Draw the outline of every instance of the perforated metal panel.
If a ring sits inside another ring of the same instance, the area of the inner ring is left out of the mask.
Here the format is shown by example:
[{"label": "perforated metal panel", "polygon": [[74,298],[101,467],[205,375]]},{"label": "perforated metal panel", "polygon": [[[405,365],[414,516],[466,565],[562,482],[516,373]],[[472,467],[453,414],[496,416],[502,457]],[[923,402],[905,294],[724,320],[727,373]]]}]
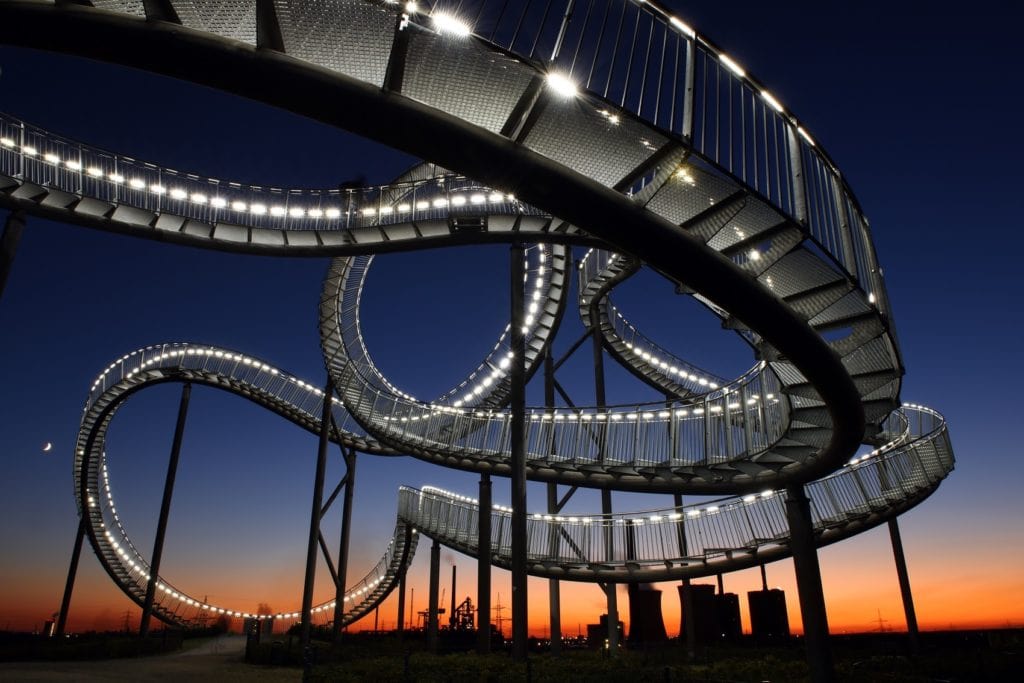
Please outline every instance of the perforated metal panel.
[{"label": "perforated metal panel", "polygon": [[500,131],[532,78],[533,70],[517,60],[488,49],[476,42],[456,39],[447,36],[411,31],[402,90],[403,94],[494,132]]},{"label": "perforated metal panel", "polygon": [[210,32],[223,37],[256,45],[256,0],[220,0],[216,2],[188,0],[170,0],[182,24],[186,27]]},{"label": "perforated metal panel", "polygon": [[289,55],[379,86],[383,85],[393,40],[398,5],[371,4],[362,0],[276,0],[275,4],[285,49]]},{"label": "perforated metal panel", "polygon": [[666,142],[666,138],[633,121],[623,120],[616,124],[588,103],[575,99],[564,100],[554,99],[544,110],[524,141],[527,147],[607,186],[613,186],[647,159]]},{"label": "perforated metal panel", "polygon": [[676,224],[682,223],[699,214],[738,189],[734,184],[688,165],[678,173],[670,178],[647,205],[648,209]]},{"label": "perforated metal panel", "polygon": [[777,296],[784,297],[810,290],[830,282],[841,280],[841,275],[811,254],[804,251],[797,251],[787,255],[766,271],[759,279],[764,284],[770,287]]},{"label": "perforated metal panel", "polygon": [[144,6],[142,0],[93,0],[93,6],[100,9],[128,14],[138,16],[145,16]]},{"label": "perforated metal panel", "polygon": [[746,239],[753,237],[764,231],[777,225],[782,221],[782,217],[775,211],[762,202],[752,199],[748,199],[743,208],[726,227],[713,237],[708,243],[710,247],[720,251]]}]

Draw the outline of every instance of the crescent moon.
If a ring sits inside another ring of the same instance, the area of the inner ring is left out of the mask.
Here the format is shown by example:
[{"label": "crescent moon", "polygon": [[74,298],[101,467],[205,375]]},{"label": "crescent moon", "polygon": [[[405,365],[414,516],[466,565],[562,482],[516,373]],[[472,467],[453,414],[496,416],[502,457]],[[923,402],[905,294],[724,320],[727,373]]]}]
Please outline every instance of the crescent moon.
[{"label": "crescent moon", "polygon": [[46,442],[42,449],[43,452],[49,452],[52,450],[53,444],[50,442]]}]

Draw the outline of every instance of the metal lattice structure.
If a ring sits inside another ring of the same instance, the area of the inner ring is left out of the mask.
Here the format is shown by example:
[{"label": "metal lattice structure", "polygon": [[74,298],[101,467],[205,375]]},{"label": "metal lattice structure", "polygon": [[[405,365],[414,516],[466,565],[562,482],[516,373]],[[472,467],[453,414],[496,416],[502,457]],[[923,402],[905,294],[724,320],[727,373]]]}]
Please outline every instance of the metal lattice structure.
[{"label": "metal lattice structure", "polygon": [[[47,3],[0,1],[0,41],[126,63],[261,100],[382,141],[426,160],[391,184],[349,190],[260,187],[179,172],[74,142],[6,115],[0,118],[0,205],[44,217],[154,239],[248,253],[334,256],[320,303],[321,346],[337,398],[331,396],[332,440],[380,456],[401,453],[464,470],[510,475],[513,466],[512,337],[508,329],[485,359],[441,399],[426,402],[403,393],[375,367],[361,337],[359,295],[374,254],[444,245],[496,242],[529,243],[522,369],[535,373],[563,316],[571,247],[588,248],[578,267],[578,312],[607,353],[668,398],[659,404],[525,410],[525,469],[533,480],[620,490],[739,495],[710,506],[628,515],[530,519],[527,565],[535,575],[595,581],[654,580],[716,573],[783,556],[791,549],[782,503],[787,487],[808,484],[818,544],[833,542],[893,517],[928,496],[954,465],[945,422],[931,410],[899,405],[903,363],[867,219],[838,168],[800,120],[714,43],[655,2],[491,0],[427,6],[370,0]],[[91,387],[76,454],[76,492],[92,543],[109,573],[136,602],[148,578],[146,562],[124,534],[115,514],[103,456],[103,434],[120,401],[151,383],[185,380],[225,388],[318,432],[325,393],[254,358],[212,347],[173,344],[136,351],[112,364]],[[610,292],[642,266],[653,269],[712,310],[756,351],[753,368],[732,381],[716,377],[645,337],[610,300]],[[388,594],[415,547],[413,528],[472,555],[479,514],[472,501],[433,490],[402,489],[395,534],[381,563],[352,592],[346,618],[357,619]],[[210,608],[161,580],[157,616],[183,623]],[[513,552],[499,539],[490,561],[510,566]],[[848,463],[863,442],[876,448],[869,458]],[[511,511],[490,512],[499,537]],[[347,106],[324,106],[324,91]]]}]

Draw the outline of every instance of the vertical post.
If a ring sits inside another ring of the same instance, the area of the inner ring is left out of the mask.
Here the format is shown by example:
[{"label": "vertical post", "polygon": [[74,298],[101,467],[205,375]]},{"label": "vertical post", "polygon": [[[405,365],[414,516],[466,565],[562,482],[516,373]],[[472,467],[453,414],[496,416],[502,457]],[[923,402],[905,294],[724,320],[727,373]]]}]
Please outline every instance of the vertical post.
[{"label": "vertical post", "polygon": [[681,135],[693,145],[693,118],[695,94],[695,63],[696,53],[695,40],[691,38],[686,41],[686,55],[682,123]]},{"label": "vertical post", "polygon": [[[356,452],[351,448],[344,456],[346,467],[346,476],[343,504],[343,513],[337,573],[337,580],[333,627],[333,639],[338,640],[341,634],[344,612],[344,601],[347,579],[347,569],[351,532],[351,522],[356,470]],[[325,396],[325,400],[329,403],[334,399],[333,394]]]},{"label": "vertical post", "polygon": [[191,383],[185,383],[182,390],[177,420],[174,435],[154,544],[154,548],[149,571],[150,575],[144,600],[139,635],[144,638],[148,633],[159,572],[166,529],[173,492],[180,451],[191,392]]},{"label": "vertical post", "polygon": [[[553,655],[560,655],[562,648],[562,637],[560,615],[560,583],[558,579],[549,579],[549,598],[550,650]],[[558,512],[557,497],[557,483],[547,483],[547,511],[553,515]],[[557,532],[551,536],[551,551],[557,551]]]},{"label": "vertical post", "polygon": [[558,58],[568,26],[571,20],[574,8],[575,0],[570,0],[567,4],[557,37],[553,48],[551,57],[549,61],[552,63]]},{"label": "vertical post", "polygon": [[837,176],[829,173],[832,182],[833,196],[839,222],[839,230],[843,253],[841,261],[849,274],[856,280],[858,276],[857,264],[846,201],[846,197],[842,180]]},{"label": "vertical post", "polygon": [[893,518],[889,520],[888,524],[904,609],[911,653],[918,654],[920,645],[917,620],[905,557],[897,519]]},{"label": "vertical post", "polygon": [[440,547],[437,540],[433,539],[430,556],[427,635],[428,651],[436,653],[438,642],[438,612],[439,590],[440,552]]},{"label": "vertical post", "polygon": [[762,590],[767,592],[768,588],[766,573],[766,566],[763,562],[760,566],[760,571],[762,582]]},{"label": "vertical post", "polygon": [[794,216],[801,224],[808,225],[808,212],[806,192],[802,162],[802,148],[795,125],[786,125],[791,176],[790,181]]},{"label": "vertical post", "polygon": [[455,623],[456,599],[456,582],[457,568],[453,563],[452,570],[452,581],[450,599],[450,605],[448,623],[449,621],[449,628],[453,630]]},{"label": "vertical post", "polygon": [[396,623],[397,627],[397,631],[400,635],[404,632],[405,620],[406,577],[407,572],[404,566],[401,571],[399,582],[399,589],[398,610]]},{"label": "vertical post", "polygon": [[[685,635],[687,658],[693,660],[696,655],[696,626],[692,597],[691,580],[685,577],[682,581],[682,596],[681,605],[683,613],[682,625]],[[685,534],[685,516],[683,498],[680,493],[673,494],[676,512],[680,514],[679,527],[680,548],[684,557],[688,555],[688,546]]]},{"label": "vertical post", "polygon": [[[562,639],[560,615],[560,583],[558,579],[549,579],[549,613],[550,635],[550,652],[554,655],[560,655],[562,648]],[[555,403],[554,374],[554,368],[550,345],[546,349],[544,360],[544,391],[546,408],[553,408]],[[558,505],[558,488],[556,483],[547,483],[547,510],[549,514],[554,515],[559,512]],[[554,554],[557,550],[557,535],[552,534],[550,551]]]},{"label": "vertical post", "polygon": [[478,596],[477,641],[477,651],[480,655],[490,653],[491,635],[491,543],[492,497],[491,483],[489,474],[481,474],[479,483],[478,562],[477,592]]},{"label": "vertical post", "polygon": [[75,581],[86,528],[85,513],[83,510],[76,535],[64,592],[55,632],[56,637],[62,637],[65,633],[67,618]]},{"label": "vertical post", "polygon": [[808,662],[812,681],[816,683],[824,683],[834,680],[834,670],[829,638],[829,631],[820,570],[816,549],[809,500],[801,484],[787,488],[786,510],[790,529],[792,551],[796,575]]},{"label": "vertical post", "polygon": [[334,394],[332,381],[329,377],[324,393],[315,476],[304,582],[301,616],[301,643],[304,648],[308,647],[310,642],[313,592],[315,580],[318,544],[322,507],[323,490],[331,419],[331,398]]},{"label": "vertical post", "polygon": [[[605,589],[607,602],[608,640],[609,652],[613,657],[617,654],[619,645],[618,632],[617,583],[608,582]],[[614,561],[614,528],[611,523],[612,504],[611,499],[611,490],[601,489],[602,513],[605,517],[605,528],[606,558],[609,562]]]},{"label": "vertical post", "polygon": [[8,215],[0,242],[0,297],[2,297],[6,282],[12,267],[18,245],[20,241],[25,225],[25,214],[20,211],[13,211]]},{"label": "vertical post", "polygon": [[525,454],[525,337],[523,329],[524,309],[525,248],[523,244],[517,243],[510,248],[511,294],[510,298],[511,318],[511,349],[513,356],[511,366],[511,396],[510,400],[511,420],[511,463],[512,515],[511,530],[512,610],[513,631],[512,657],[516,660],[526,660],[527,654],[528,618],[526,544],[527,539],[526,506],[527,502]]}]

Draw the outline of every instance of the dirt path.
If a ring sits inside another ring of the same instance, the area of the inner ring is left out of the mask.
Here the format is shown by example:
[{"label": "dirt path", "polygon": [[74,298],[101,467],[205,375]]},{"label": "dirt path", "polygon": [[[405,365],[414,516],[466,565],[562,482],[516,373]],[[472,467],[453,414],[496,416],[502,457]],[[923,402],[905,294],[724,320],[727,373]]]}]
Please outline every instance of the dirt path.
[{"label": "dirt path", "polygon": [[0,681],[53,682],[79,682],[86,683],[116,681],[187,681],[191,683],[206,681],[301,681],[301,670],[247,665],[242,660],[245,644],[245,637],[228,635],[217,637],[182,651],[160,656],[77,662],[20,662],[0,664]]}]

